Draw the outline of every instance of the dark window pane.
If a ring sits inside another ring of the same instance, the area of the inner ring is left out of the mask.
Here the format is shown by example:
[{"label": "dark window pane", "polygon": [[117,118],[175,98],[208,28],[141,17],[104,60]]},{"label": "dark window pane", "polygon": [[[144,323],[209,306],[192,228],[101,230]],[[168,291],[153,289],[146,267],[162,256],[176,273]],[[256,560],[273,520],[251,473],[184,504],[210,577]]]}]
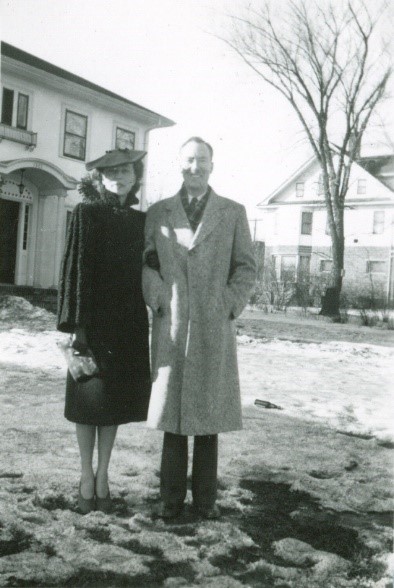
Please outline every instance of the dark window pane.
[{"label": "dark window pane", "polygon": [[66,111],[66,122],[65,129],[67,133],[71,133],[81,137],[86,137],[87,117],[70,111]]},{"label": "dark window pane", "polygon": [[79,159],[83,160],[85,156],[85,139],[71,135],[66,135],[64,143],[64,155],[70,156]]},{"label": "dark window pane", "polygon": [[281,260],[281,281],[295,281],[296,261],[296,256],[290,255],[282,255]]},{"label": "dark window pane", "polygon": [[312,233],[312,227],[313,213],[304,211],[305,212],[302,212],[301,234],[307,235],[311,235]]},{"label": "dark window pane", "polygon": [[18,96],[17,118],[16,127],[23,129],[27,129],[28,109],[29,96],[19,93]]},{"label": "dark window pane", "polygon": [[118,127],[116,129],[116,140],[115,149],[122,149],[126,148],[130,149],[134,149],[135,143],[135,133]]},{"label": "dark window pane", "polygon": [[6,88],[3,89],[2,106],[2,117],[1,122],[8,125],[12,125],[13,104],[14,96],[14,91]]},{"label": "dark window pane", "polygon": [[321,260],[320,263],[320,271],[323,272],[331,272],[332,268],[332,264],[333,264],[332,260],[325,259],[327,260]]},{"label": "dark window pane", "polygon": [[310,271],[310,256],[305,256],[301,255],[299,259],[299,265],[298,267],[299,277],[301,280],[305,280],[309,279]]},{"label": "dark window pane", "polygon": [[64,141],[64,146],[63,155],[71,157],[81,160],[85,160],[86,146],[87,122],[87,117],[83,115],[80,115],[71,111],[66,111]]}]

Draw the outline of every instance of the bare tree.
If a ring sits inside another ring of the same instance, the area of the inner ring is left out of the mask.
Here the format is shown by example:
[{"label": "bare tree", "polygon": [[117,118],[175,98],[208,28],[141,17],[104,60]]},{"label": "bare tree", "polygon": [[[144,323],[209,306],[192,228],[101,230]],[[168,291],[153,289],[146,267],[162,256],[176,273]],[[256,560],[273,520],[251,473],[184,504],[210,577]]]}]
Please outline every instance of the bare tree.
[{"label": "bare tree", "polygon": [[389,12],[389,2],[373,8],[371,0],[291,0],[272,2],[268,0],[255,9],[250,4],[244,15],[231,15],[234,26],[231,38],[223,39],[254,71],[264,81],[281,93],[294,109],[321,168],[322,181],[332,243],[333,261],[330,288],[331,305],[327,314],[339,314],[339,300],[344,272],[344,211],[351,167],[359,155],[362,138],[375,108],[385,95],[386,87],[391,74],[390,54],[384,42],[384,29],[382,21]]}]

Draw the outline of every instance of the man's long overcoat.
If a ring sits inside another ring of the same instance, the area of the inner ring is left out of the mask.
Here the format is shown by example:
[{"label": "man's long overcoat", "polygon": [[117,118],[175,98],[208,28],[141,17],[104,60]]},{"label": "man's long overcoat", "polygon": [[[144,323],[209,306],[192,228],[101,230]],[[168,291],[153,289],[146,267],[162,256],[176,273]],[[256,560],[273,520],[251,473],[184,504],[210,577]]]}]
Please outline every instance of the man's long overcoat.
[{"label": "man's long overcoat", "polygon": [[154,309],[161,308],[161,314],[154,313],[152,335],[152,393],[148,416],[148,426],[172,433],[186,435],[204,435],[242,429],[241,406],[236,351],[235,318],[241,313],[248,300],[255,278],[255,262],[245,207],[231,200],[219,196],[211,191],[201,222],[195,234],[191,229],[179,193],[152,206],[147,213],[145,252],[156,251],[160,261],[160,273],[146,266],[143,270],[143,290],[146,303]]}]

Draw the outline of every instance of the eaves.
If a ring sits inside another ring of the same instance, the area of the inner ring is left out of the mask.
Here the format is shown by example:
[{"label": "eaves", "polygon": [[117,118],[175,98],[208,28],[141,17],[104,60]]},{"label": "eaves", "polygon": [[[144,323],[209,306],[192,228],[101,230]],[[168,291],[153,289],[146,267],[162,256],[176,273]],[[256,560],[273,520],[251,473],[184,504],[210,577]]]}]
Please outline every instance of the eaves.
[{"label": "eaves", "polygon": [[9,74],[26,80],[41,87],[46,87],[52,90],[59,92],[62,96],[69,95],[78,100],[104,108],[118,114],[130,117],[144,125],[154,128],[173,126],[175,122],[159,114],[144,108],[110,92],[83,85],[37,68],[3,55],[2,58],[2,70],[3,74]]}]

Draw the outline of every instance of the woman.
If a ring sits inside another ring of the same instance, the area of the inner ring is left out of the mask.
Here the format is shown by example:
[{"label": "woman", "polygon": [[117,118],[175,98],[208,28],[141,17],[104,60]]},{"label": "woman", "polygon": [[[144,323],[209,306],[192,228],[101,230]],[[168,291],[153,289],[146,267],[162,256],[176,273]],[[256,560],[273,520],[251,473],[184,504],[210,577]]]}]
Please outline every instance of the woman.
[{"label": "woman", "polygon": [[[108,468],[118,425],[126,423],[146,420],[150,394],[150,379],[147,313],[141,290],[142,254],[143,250],[145,214],[130,207],[138,201],[135,195],[139,188],[143,172],[142,160],[146,152],[117,149],[108,152],[102,157],[85,165],[88,171],[94,169],[93,184],[85,179],[81,190],[91,201],[78,204],[74,209],[68,233],[59,286],[58,311],[58,330],[73,334],[73,347],[82,353],[91,350],[99,368],[98,375],[83,383],[75,382],[68,371],[66,389],[65,417],[75,424],[81,460],[81,475],[78,497],[78,507],[85,514],[95,509],[107,512],[112,508],[108,480]],[[93,455],[97,431],[98,459],[96,474],[93,470]]]}]

